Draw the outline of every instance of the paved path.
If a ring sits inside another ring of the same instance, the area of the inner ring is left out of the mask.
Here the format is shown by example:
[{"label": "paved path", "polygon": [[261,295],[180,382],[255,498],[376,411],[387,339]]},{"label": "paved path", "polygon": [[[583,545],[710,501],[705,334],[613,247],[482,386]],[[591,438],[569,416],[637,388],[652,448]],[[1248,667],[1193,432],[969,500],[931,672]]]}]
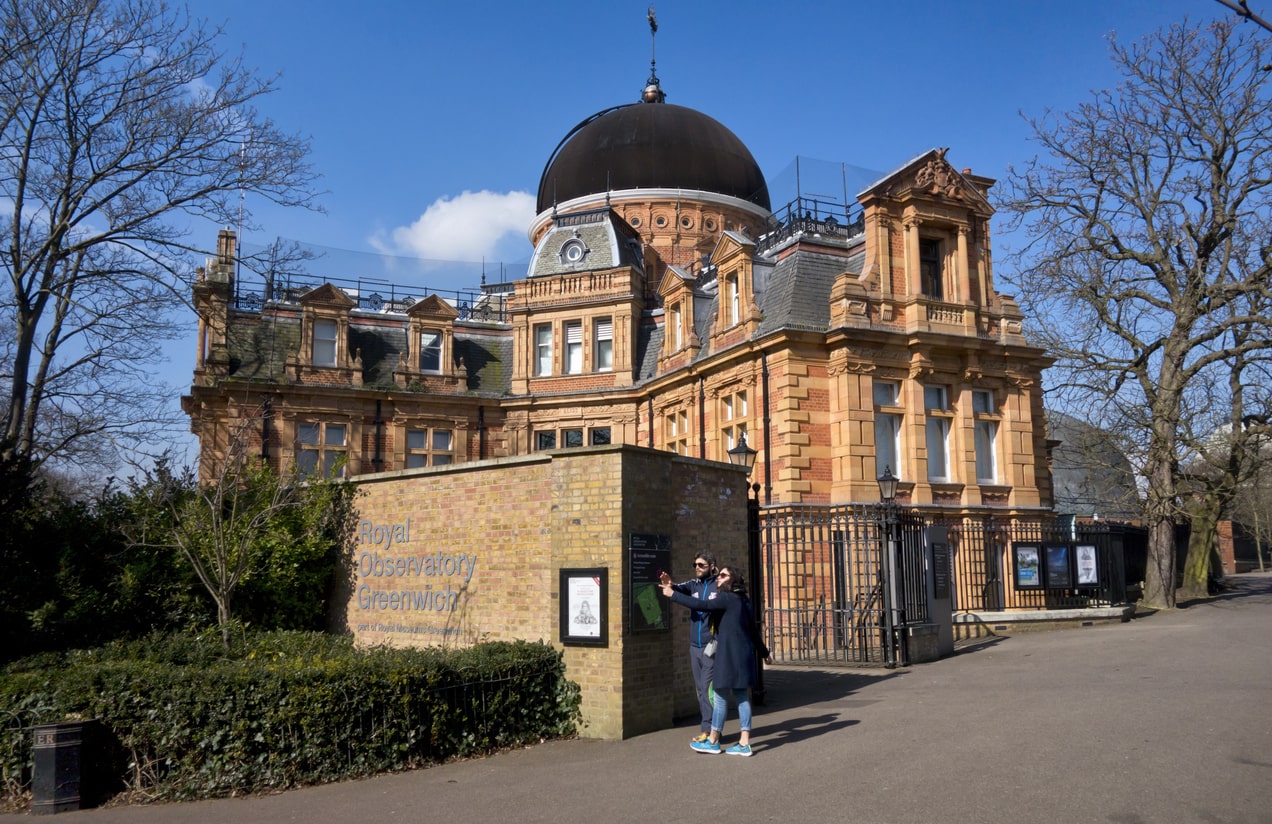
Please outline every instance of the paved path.
[{"label": "paved path", "polygon": [[[1128,624],[1028,634],[977,644],[941,661],[893,671],[774,668],[766,674],[771,703],[757,715],[752,759],[691,752],[687,726],[620,742],[566,741],[424,770],[247,799],[100,809],[60,814],[57,824],[135,822],[494,822],[639,822],[697,820],[743,822],[927,822],[987,824],[1033,822],[1272,822],[1272,573],[1233,577],[1238,589],[1213,600],[1137,618]],[[737,722],[730,721],[725,739],[733,740]]]}]

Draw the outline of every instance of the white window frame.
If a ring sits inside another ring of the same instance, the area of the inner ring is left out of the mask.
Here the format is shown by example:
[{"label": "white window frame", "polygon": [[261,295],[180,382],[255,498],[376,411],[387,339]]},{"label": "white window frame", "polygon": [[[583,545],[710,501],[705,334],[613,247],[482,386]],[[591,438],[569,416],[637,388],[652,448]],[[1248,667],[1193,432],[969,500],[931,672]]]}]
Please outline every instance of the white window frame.
[{"label": "white window frame", "polygon": [[565,374],[581,374],[583,370],[583,326],[582,321],[569,321],[564,324],[564,338],[565,344],[563,370]]},{"label": "white window frame", "polygon": [[900,462],[901,415],[876,412],[874,418],[875,442],[875,467],[876,477],[883,475],[885,469],[891,472],[892,476],[898,478],[903,477]]},{"label": "white window frame", "polygon": [[328,366],[332,367],[337,366],[339,325],[336,320],[319,318],[313,321],[312,362],[313,366]]},{"label": "white window frame", "polygon": [[539,324],[534,326],[535,348],[535,376],[552,376],[552,324]]},{"label": "white window frame", "polygon": [[442,369],[443,334],[441,330],[435,329],[423,329],[420,334],[420,353],[419,367],[422,372],[440,373]]},{"label": "white window frame", "polygon": [[985,419],[977,419],[975,423],[974,439],[975,443],[976,474],[978,483],[987,484],[997,484],[996,459],[997,421]]},{"label": "white window frame", "polygon": [[882,475],[886,469],[895,477],[902,478],[901,449],[902,414],[895,411],[883,411],[887,409],[895,409],[900,406],[900,384],[894,381],[874,380],[872,388],[872,398],[876,410],[874,416],[875,454],[875,467],[876,477]]},{"label": "white window frame", "polygon": [[924,404],[927,411],[925,433],[927,455],[928,481],[933,482],[948,482],[950,477],[948,440],[950,428],[950,422],[947,415],[939,414],[948,412],[948,389],[942,385],[924,386]]},{"label": "white window frame", "polygon": [[598,372],[608,372],[613,370],[613,323],[611,317],[593,319],[594,358],[594,370]]},{"label": "white window frame", "polygon": [[997,484],[997,444],[998,424],[994,393],[989,390],[972,390],[973,400],[975,464],[977,482],[983,484]]}]

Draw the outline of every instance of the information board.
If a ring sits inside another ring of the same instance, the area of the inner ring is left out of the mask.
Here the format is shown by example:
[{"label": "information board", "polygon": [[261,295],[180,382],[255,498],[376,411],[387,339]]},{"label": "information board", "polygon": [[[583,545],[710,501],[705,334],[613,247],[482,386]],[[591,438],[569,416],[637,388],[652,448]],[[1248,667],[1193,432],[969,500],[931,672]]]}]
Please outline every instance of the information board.
[{"label": "information board", "polygon": [[629,599],[631,619],[630,625],[633,632],[667,630],[670,626],[670,600],[661,596],[658,587],[659,577],[663,571],[670,571],[671,547],[669,536],[656,534],[631,533],[628,551],[628,567]]},{"label": "information board", "polygon": [[931,545],[932,551],[934,598],[939,599],[948,599],[950,595],[950,557],[949,544],[945,542],[933,542]]}]

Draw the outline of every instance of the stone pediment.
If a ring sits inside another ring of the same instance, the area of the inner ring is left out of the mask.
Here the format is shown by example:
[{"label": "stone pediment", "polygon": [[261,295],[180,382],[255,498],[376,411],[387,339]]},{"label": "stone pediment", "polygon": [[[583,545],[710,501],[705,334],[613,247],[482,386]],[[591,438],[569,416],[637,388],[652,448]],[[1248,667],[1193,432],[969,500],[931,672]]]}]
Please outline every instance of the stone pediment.
[{"label": "stone pediment", "polygon": [[431,294],[413,305],[407,313],[410,317],[419,318],[423,317],[446,320],[454,320],[459,314],[456,309],[435,294]]},{"label": "stone pediment", "polygon": [[862,196],[872,195],[898,201],[922,200],[962,205],[977,212],[992,214],[993,210],[981,188],[973,183],[965,174],[955,169],[946,158],[947,148],[937,148],[924,153],[871,186]]},{"label": "stone pediment", "polygon": [[745,254],[750,255],[756,248],[755,242],[744,235],[733,231],[724,231],[711,254],[711,262],[717,264],[739,254]]},{"label": "stone pediment", "polygon": [[304,306],[320,306],[344,309],[350,309],[356,306],[356,302],[340,289],[329,283],[325,283],[301,296],[300,303]]},{"label": "stone pediment", "polygon": [[684,288],[691,287],[695,280],[693,276],[678,266],[668,266],[658,287],[657,294],[665,296]]}]

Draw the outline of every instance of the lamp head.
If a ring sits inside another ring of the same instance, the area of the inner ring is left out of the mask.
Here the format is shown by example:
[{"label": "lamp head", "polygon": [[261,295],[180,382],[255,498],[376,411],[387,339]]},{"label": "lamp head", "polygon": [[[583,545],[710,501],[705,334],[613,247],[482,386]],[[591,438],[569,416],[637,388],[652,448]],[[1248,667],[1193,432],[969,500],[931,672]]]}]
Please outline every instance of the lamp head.
[{"label": "lamp head", "polygon": [[893,475],[889,466],[885,466],[883,473],[877,477],[877,481],[880,493],[880,500],[886,504],[892,504],[895,500],[899,479]]}]

